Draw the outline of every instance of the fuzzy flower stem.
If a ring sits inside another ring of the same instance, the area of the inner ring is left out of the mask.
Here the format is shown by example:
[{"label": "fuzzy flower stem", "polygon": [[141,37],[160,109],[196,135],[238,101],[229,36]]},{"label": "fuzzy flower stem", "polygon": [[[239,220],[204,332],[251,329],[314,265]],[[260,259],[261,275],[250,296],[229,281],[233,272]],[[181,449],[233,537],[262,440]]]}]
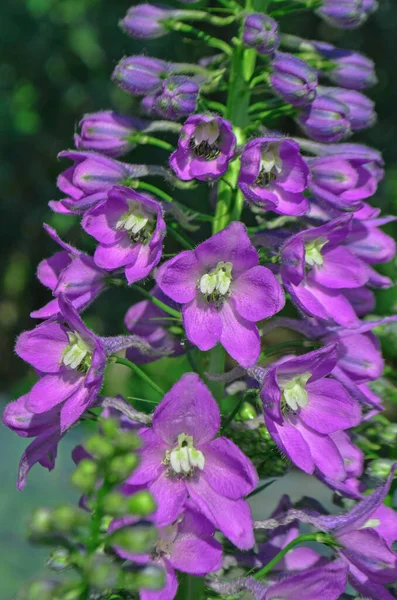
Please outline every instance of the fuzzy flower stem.
[{"label": "fuzzy flower stem", "polygon": [[178,123],[169,121],[160,120],[154,121],[149,123],[142,131],[142,133],[163,132],[169,132],[173,133],[178,134],[180,133],[181,125]]},{"label": "fuzzy flower stem", "polygon": [[212,15],[205,11],[197,10],[182,10],[178,11],[177,18],[181,21],[207,21],[213,25],[218,26],[226,26],[230,24],[234,21],[236,17],[234,15],[226,17],[222,17],[214,15]]},{"label": "fuzzy flower stem", "polygon": [[144,190],[150,192],[154,194],[163,200],[169,203],[173,202],[173,201],[172,197],[162,190],[156,186],[153,185],[142,181],[137,181],[136,188]]},{"label": "fuzzy flower stem", "polygon": [[293,540],[284,548],[266,565],[256,573],[252,576],[256,579],[261,579],[265,577],[273,568],[287,553],[298,545],[307,542],[315,541],[320,542],[325,541],[324,536],[317,533],[302,535],[297,538]]},{"label": "fuzzy flower stem", "polygon": [[136,290],[153,303],[171,316],[178,318],[178,320],[181,320],[181,313],[162,302],[153,296],[143,288],[136,284],[131,284],[131,288]]},{"label": "fuzzy flower stem", "polygon": [[161,396],[164,396],[165,392],[141,369],[136,365],[130,361],[128,359],[116,356],[112,356],[113,360],[116,364],[121,364],[129,368],[144,381],[155,391]]},{"label": "fuzzy flower stem", "polygon": [[151,145],[171,152],[175,149],[171,144],[163,140],[159,139],[155,137],[140,133],[141,132],[137,132],[132,134],[128,137],[128,142],[135,143],[145,145]]},{"label": "fuzzy flower stem", "polygon": [[181,244],[184,248],[188,250],[192,250],[193,248],[189,242],[173,227],[171,225],[167,230],[168,234],[169,234]]},{"label": "fuzzy flower stem", "polygon": [[211,36],[203,31],[195,28],[190,25],[180,22],[175,23],[171,24],[171,28],[175,31],[180,31],[184,33],[190,34],[207,43],[211,47],[216,48],[220,50],[229,56],[232,54],[232,49],[227,43],[222,40],[215,37]]}]

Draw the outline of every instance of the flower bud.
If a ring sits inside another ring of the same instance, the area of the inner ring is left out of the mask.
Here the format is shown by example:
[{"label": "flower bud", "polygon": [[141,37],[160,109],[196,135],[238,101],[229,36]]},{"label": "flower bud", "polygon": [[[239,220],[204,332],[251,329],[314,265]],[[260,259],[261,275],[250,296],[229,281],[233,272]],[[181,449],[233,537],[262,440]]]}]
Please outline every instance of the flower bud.
[{"label": "flower bud", "polygon": [[71,477],[71,482],[78,490],[84,494],[91,493],[95,489],[96,481],[97,483],[98,469],[97,465],[94,461],[87,459],[83,459],[78,465],[73,473]]},{"label": "flower bud", "polygon": [[66,533],[71,531],[85,524],[89,518],[87,514],[73,507],[66,505],[61,505],[54,509],[51,514],[51,517],[54,529]]},{"label": "flower bud", "polygon": [[315,141],[324,142],[337,142],[350,135],[351,131],[350,122],[348,118],[348,109],[345,104],[329,96],[324,95],[316,98],[312,105],[303,109],[297,120],[300,125],[307,135]]},{"label": "flower bud", "polygon": [[136,450],[141,447],[141,441],[139,437],[134,432],[130,431],[119,432],[119,433],[114,440],[114,444],[119,452],[131,452]]},{"label": "flower bud", "polygon": [[244,402],[238,414],[241,420],[246,421],[250,420],[256,417],[257,413],[254,407],[249,403],[248,402]]},{"label": "flower bud", "polygon": [[30,533],[34,535],[43,535],[52,532],[52,520],[51,511],[46,508],[37,508],[32,514],[30,518],[29,527]]},{"label": "flower bud", "polygon": [[317,71],[304,61],[292,55],[283,53],[277,53],[275,58],[272,63],[272,67],[273,71],[270,77],[270,82],[273,89],[276,93],[288,103],[300,107],[305,106],[313,102],[316,96],[318,82],[317,75]]},{"label": "flower bud", "polygon": [[172,16],[173,11],[146,3],[133,6],[129,9],[125,17],[120,22],[120,27],[130,36],[137,39],[152,39],[160,37],[167,34],[169,30],[164,24],[164,20]]},{"label": "flower bud", "polygon": [[142,490],[137,492],[132,496],[128,499],[127,504],[129,513],[143,517],[145,517],[153,513],[156,509],[156,504],[151,494],[146,490]]},{"label": "flower bud", "polygon": [[136,95],[144,95],[155,91],[160,88],[162,80],[166,77],[169,72],[169,68],[166,62],[161,60],[144,56],[131,56],[123,59],[119,62],[114,71],[112,77],[114,82],[120,87],[130,93]]},{"label": "flower bud", "polygon": [[374,102],[360,92],[353,90],[348,90],[341,88],[321,88],[321,92],[344,103],[348,110],[347,116],[349,120],[352,131],[358,131],[372,126],[376,121],[376,114],[374,110]]},{"label": "flower bud", "polygon": [[262,13],[251,13],[245,18],[243,32],[243,41],[246,46],[256,49],[258,53],[265,55],[273,53],[278,48],[280,41],[278,33],[278,25],[276,21],[270,17]]},{"label": "flower bud", "polygon": [[96,555],[89,568],[88,573],[88,579],[92,586],[102,590],[112,588],[116,586],[119,573],[119,569],[116,563],[112,562],[111,561],[110,557],[100,555]]},{"label": "flower bud", "polygon": [[188,77],[176,75],[168,78],[162,84],[162,89],[156,97],[153,105],[154,111],[164,118],[175,120],[183,116],[187,116],[195,112],[196,108],[199,91],[199,86],[194,80]]},{"label": "flower bud", "polygon": [[337,28],[348,29],[353,29],[358,27],[364,23],[372,12],[377,9],[377,2],[374,0],[323,0],[323,5],[315,12],[330,25]]},{"label": "flower bud", "polygon": [[380,437],[383,442],[389,445],[395,444],[397,440],[397,423],[391,423],[385,427],[380,433]]},{"label": "flower bud", "polygon": [[129,511],[127,503],[128,501],[124,495],[119,492],[110,492],[104,497],[103,502],[103,506],[104,512],[111,516],[116,517],[121,517],[127,515]]},{"label": "flower bud", "polygon": [[57,572],[62,572],[68,569],[71,564],[69,551],[64,548],[60,548],[51,552],[46,564],[49,568]]},{"label": "flower bud", "polygon": [[113,532],[109,537],[109,543],[115,546],[117,546],[131,553],[142,553],[149,552],[152,548],[157,539],[157,533],[156,528],[151,525],[140,524],[129,527],[124,527]]},{"label": "flower bud", "polygon": [[110,482],[115,483],[120,483],[126,479],[131,473],[138,463],[138,457],[133,454],[126,454],[128,455],[117,456],[110,461],[107,465],[108,473],[108,478]]},{"label": "flower bud", "polygon": [[375,72],[375,65],[373,61],[367,57],[359,53],[348,50],[339,49],[328,43],[316,41],[311,41],[311,43],[319,54],[330,61],[332,68],[324,74],[335,84],[344,88],[361,90],[372,86],[377,83],[377,78]]},{"label": "flower bud", "polygon": [[85,447],[88,453],[99,459],[107,458],[113,455],[115,451],[115,449],[111,441],[100,435],[94,435],[89,438],[86,442]]},{"label": "flower bud", "polygon": [[136,145],[128,139],[137,131],[141,130],[146,124],[142,121],[127,117],[116,113],[112,111],[103,111],[98,113],[88,114],[80,121],[81,134],[75,134],[74,139],[76,148],[80,149],[97,151],[111,157],[117,157],[126,153]]},{"label": "flower bud", "polygon": [[368,468],[369,474],[372,476],[383,479],[386,479],[390,473],[392,467],[394,463],[394,460],[380,458],[371,461]]}]

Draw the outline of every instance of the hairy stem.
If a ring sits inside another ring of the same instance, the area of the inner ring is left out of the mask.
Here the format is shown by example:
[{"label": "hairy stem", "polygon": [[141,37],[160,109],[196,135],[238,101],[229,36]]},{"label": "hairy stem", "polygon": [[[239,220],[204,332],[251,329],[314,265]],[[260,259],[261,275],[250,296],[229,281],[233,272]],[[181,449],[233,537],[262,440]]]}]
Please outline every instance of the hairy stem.
[{"label": "hairy stem", "polygon": [[144,381],[155,391],[161,396],[164,396],[165,392],[141,369],[136,365],[130,361],[128,359],[116,356],[112,356],[113,360],[116,364],[121,364],[129,368]]}]

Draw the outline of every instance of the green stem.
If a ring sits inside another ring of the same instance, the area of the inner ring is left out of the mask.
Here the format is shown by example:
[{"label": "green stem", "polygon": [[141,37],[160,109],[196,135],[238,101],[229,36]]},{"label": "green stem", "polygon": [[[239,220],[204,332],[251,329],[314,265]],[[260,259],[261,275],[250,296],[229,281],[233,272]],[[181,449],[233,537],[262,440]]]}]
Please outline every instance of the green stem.
[{"label": "green stem", "polygon": [[134,133],[127,137],[129,142],[134,143],[145,145],[152,145],[171,152],[175,149],[173,145],[163,140],[159,139],[155,137],[140,133]]},{"label": "green stem", "polygon": [[160,395],[164,396],[165,392],[141,369],[136,365],[130,361],[128,359],[116,356],[112,356],[113,360],[116,364],[121,364],[129,368],[144,381],[154,390]]},{"label": "green stem", "polygon": [[205,579],[184,573],[179,573],[179,585],[177,594],[175,600],[197,600],[204,596],[205,583]]},{"label": "green stem", "polygon": [[190,25],[180,22],[175,23],[170,23],[171,27],[174,31],[178,31],[189,34],[193,35],[199,39],[203,41],[211,47],[216,48],[220,50],[229,56],[232,54],[232,49],[227,43],[222,40],[212,36],[201,30],[195,28]]},{"label": "green stem", "polygon": [[283,549],[266,565],[256,573],[252,576],[256,579],[264,578],[283,557],[291,550],[298,545],[307,542],[315,541],[319,541],[319,534],[317,533],[315,534],[310,534],[302,535],[297,538],[293,540]]},{"label": "green stem", "polygon": [[153,296],[143,288],[136,284],[132,284],[130,287],[136,290],[158,307],[168,314],[181,320],[182,316],[180,312],[172,308],[158,299]]},{"label": "green stem", "polygon": [[237,17],[234,15],[223,17],[212,15],[205,11],[195,10],[181,10],[177,11],[176,18],[180,21],[207,21],[216,26],[226,26],[232,23]]},{"label": "green stem", "polygon": [[171,226],[167,228],[167,232],[175,239],[185,248],[189,250],[193,250],[193,246],[174,228]]},{"label": "green stem", "polygon": [[[224,348],[218,343],[210,352],[209,373],[220,374],[224,373],[225,367],[225,360],[226,356]],[[218,402],[220,403],[223,398],[224,394],[224,383],[217,381],[209,381],[208,385]]]},{"label": "green stem", "polygon": [[165,192],[156,186],[153,185],[142,181],[138,179],[135,188],[138,189],[142,189],[151,192],[156,195],[163,200],[170,203],[173,202],[173,198]]}]

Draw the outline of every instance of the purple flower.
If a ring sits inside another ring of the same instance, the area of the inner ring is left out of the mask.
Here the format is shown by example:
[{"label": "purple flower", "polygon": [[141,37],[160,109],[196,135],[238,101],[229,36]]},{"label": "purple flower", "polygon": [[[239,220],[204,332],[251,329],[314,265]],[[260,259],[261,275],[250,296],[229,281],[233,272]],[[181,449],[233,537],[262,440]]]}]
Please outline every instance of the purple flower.
[{"label": "purple flower", "polygon": [[80,121],[81,134],[75,134],[74,138],[75,144],[77,149],[96,151],[111,157],[118,157],[130,151],[135,145],[131,138],[135,132],[140,130],[146,125],[143,121],[118,114],[112,111],[103,111],[98,113],[88,114]]},{"label": "purple flower", "polygon": [[361,0],[323,0],[323,5],[315,12],[321,17],[331,26],[344,29],[353,29],[358,27],[366,21],[370,13],[376,9],[376,2],[371,0],[366,4]]},{"label": "purple flower", "polygon": [[268,136],[255,139],[247,144],[241,157],[241,166],[238,183],[241,190],[247,200],[252,203],[258,204],[266,210],[271,210],[276,213],[296,216],[308,212],[309,204],[303,193],[308,186],[309,170],[300,153],[299,145],[292,140],[275,136]]},{"label": "purple flower", "polygon": [[167,19],[172,18],[175,11],[149,4],[139,4],[130,8],[125,16],[120,22],[120,27],[130,36],[137,39],[153,39],[166,35],[169,31],[164,22]]},{"label": "purple flower", "polygon": [[[140,336],[144,340],[160,355],[177,356],[185,352],[184,346],[179,338],[171,333],[168,328],[170,322],[166,320],[167,315],[162,309],[158,307],[150,301],[141,301],[131,306],[125,315],[124,322],[126,327],[130,333]],[[141,352],[138,348],[129,348],[126,353],[126,357],[136,364],[145,364],[157,358]],[[167,298],[156,285],[155,288],[151,291],[151,295],[157,298],[167,305],[171,301]]]},{"label": "purple flower", "polygon": [[298,574],[289,577],[271,586],[262,596],[261,600],[296,600],[300,598],[307,600],[338,600],[345,590],[347,581],[347,566],[341,561],[333,561],[324,566],[306,570]]},{"label": "purple flower", "polygon": [[[119,547],[115,548],[117,554],[123,558],[139,564],[145,564],[150,563],[163,569],[165,574],[165,587],[158,591],[140,589],[140,600],[174,600],[178,587],[178,581],[174,570],[201,576],[219,570],[222,565],[222,545],[214,539],[215,527],[197,509],[193,503],[188,502],[187,507],[182,516],[176,523],[158,529],[159,538],[154,549],[151,554],[132,554]],[[133,520],[128,518],[115,520],[110,527],[111,532],[133,524]]]},{"label": "purple flower", "polygon": [[70,212],[77,211],[81,212],[93,206],[106,199],[108,189],[115,185],[123,182],[133,175],[134,169],[133,165],[121,162],[94,152],[80,151],[65,151],[60,153],[58,157],[65,157],[73,160],[74,164],[58,176],[57,187],[69,197],[57,202],[50,202],[51,209],[58,211],[63,208]]},{"label": "purple flower", "polygon": [[157,283],[162,291],[174,301],[183,305],[182,313],[187,338],[201,350],[208,350],[220,342],[231,356],[244,367],[252,366],[260,355],[260,339],[256,322],[272,316],[282,308],[285,302],[282,288],[270,270],[258,264],[258,255],[250,241],[243,223],[233,222],[227,227],[199,245],[195,250],[183,252],[166,262],[159,268],[156,278]]},{"label": "purple flower", "polygon": [[379,227],[396,219],[395,217],[377,218],[376,219],[360,220],[353,219],[351,232],[345,241],[345,244],[352,253],[365,262],[371,264],[376,264],[390,261],[396,255],[396,242],[392,237],[384,233]]},{"label": "purple flower", "polygon": [[327,95],[317,96],[310,106],[305,107],[298,116],[297,121],[307,135],[316,141],[323,142],[336,142],[348,137],[351,133],[350,121],[348,115],[349,111],[346,105],[333,97]]},{"label": "purple flower", "polygon": [[266,371],[261,392],[266,424],[270,434],[279,447],[299,468],[308,473],[313,473],[315,468],[328,478],[338,481],[342,481],[347,477],[342,457],[330,434],[355,426],[361,422],[361,412],[359,404],[348,394],[339,382],[324,377],[331,373],[338,361],[337,344],[332,344],[323,348],[301,356],[281,361]]},{"label": "purple flower", "polygon": [[143,56],[132,56],[124,58],[119,62],[114,71],[112,77],[113,81],[123,89],[128,92],[134,95],[144,95],[157,91],[161,85],[161,81],[170,74],[170,67],[168,63],[159,59]]},{"label": "purple flower", "polygon": [[205,517],[240,549],[250,549],[254,544],[253,528],[249,505],[243,498],[255,488],[258,480],[254,467],[247,457],[228,438],[216,437],[220,426],[220,414],[219,409],[209,390],[195,373],[186,373],[171,389],[156,408],[153,415],[153,427],[142,432],[141,462],[127,482],[131,486],[147,485],[158,505],[154,520],[160,527],[174,523],[186,508],[188,497]]},{"label": "purple flower", "polygon": [[375,105],[373,101],[359,91],[341,88],[325,87],[321,87],[321,93],[336,99],[345,104],[348,110],[347,117],[349,119],[352,132],[353,131],[359,131],[363,129],[371,127],[376,121],[377,116],[374,110]]},{"label": "purple flower", "polygon": [[121,186],[114,186],[108,193],[106,200],[85,213],[82,222],[82,227],[99,242],[94,255],[95,263],[102,268],[108,270],[124,268],[126,277],[129,284],[147,277],[160,260],[162,252],[162,243],[166,229],[161,207],[159,203],[147,196]]},{"label": "purple flower", "polygon": [[108,274],[97,266],[92,258],[61,240],[55,230],[47,225],[43,225],[46,231],[63,249],[47,259],[40,262],[37,271],[37,276],[40,282],[51,290],[55,298],[40,309],[32,312],[30,316],[34,318],[45,319],[59,315],[59,307],[58,296],[62,294],[68,298],[74,308],[78,311],[84,310],[106,287],[106,278]]},{"label": "purple flower", "polygon": [[170,156],[170,166],[181,180],[198,179],[204,181],[219,178],[226,172],[228,165],[234,154],[236,143],[236,139],[229,121],[216,116],[202,115],[195,115],[188,118],[182,128],[178,143],[178,149]]},{"label": "purple flower", "polygon": [[272,62],[272,73],[270,77],[270,82],[273,89],[278,95],[288,103],[298,107],[303,107],[312,103],[316,97],[318,81],[317,76],[317,71],[304,61],[293,55],[277,52],[275,58]]},{"label": "purple flower", "polygon": [[359,53],[340,49],[330,44],[323,42],[312,41],[311,43],[320,54],[331,61],[333,68],[325,73],[333,83],[344,88],[362,90],[377,84],[377,80],[375,72],[375,65],[373,61],[367,57]]},{"label": "purple flower", "polygon": [[192,78],[180,75],[176,75],[168,78],[162,82],[162,87],[158,92],[154,99],[152,110],[161,116],[167,119],[176,120],[183,116],[187,116],[195,112],[199,93],[199,86]]},{"label": "purple flower", "polygon": [[355,499],[360,499],[361,495],[357,489],[359,483],[357,478],[361,476],[363,472],[364,458],[363,452],[356,446],[352,442],[347,432],[343,431],[338,431],[329,436],[335,444],[342,457],[346,473],[346,478],[342,481],[336,481],[325,476],[320,472],[316,471],[316,476],[322,481],[331,489],[339,493],[345,497]]},{"label": "purple flower", "polygon": [[36,369],[42,375],[27,396],[25,406],[28,411],[38,415],[49,412],[57,406],[60,410],[60,428],[62,432],[75,423],[87,408],[95,402],[102,384],[107,352],[104,342],[87,328],[68,300],[61,295],[58,299],[61,318],[57,321],[46,321],[30,331],[22,333],[18,338],[15,349],[17,354]]},{"label": "purple flower", "polygon": [[278,32],[278,25],[276,21],[267,15],[260,13],[251,13],[246,16],[243,29],[243,41],[246,46],[256,49],[258,53],[265,55],[271,54],[279,47],[280,39]]},{"label": "purple flower", "polygon": [[281,252],[281,275],[285,286],[298,308],[308,315],[327,321],[334,322],[345,327],[353,327],[358,324],[358,320],[350,303],[340,290],[345,289],[358,288],[366,284],[369,274],[367,265],[357,258],[346,248],[339,244],[348,236],[351,225],[351,216],[345,215],[319,227],[305,230],[291,237],[284,245]]},{"label": "purple flower", "polygon": [[35,440],[27,447],[22,456],[20,461],[18,475],[17,487],[20,491],[25,486],[27,474],[34,465],[38,462],[44,467],[51,471],[54,468],[57,451],[57,446],[62,437],[60,426],[60,408],[57,406],[46,412],[41,414],[36,414],[27,408],[29,393],[12,402],[6,406],[3,416],[3,424],[22,437],[35,437]]},{"label": "purple flower", "polygon": [[342,151],[339,156],[335,155],[307,159],[307,163],[310,169],[311,180],[310,181],[310,188],[315,197],[340,211],[345,211],[358,210],[362,208],[363,204],[362,200],[371,197],[376,191],[378,182],[365,161],[350,160]]}]

